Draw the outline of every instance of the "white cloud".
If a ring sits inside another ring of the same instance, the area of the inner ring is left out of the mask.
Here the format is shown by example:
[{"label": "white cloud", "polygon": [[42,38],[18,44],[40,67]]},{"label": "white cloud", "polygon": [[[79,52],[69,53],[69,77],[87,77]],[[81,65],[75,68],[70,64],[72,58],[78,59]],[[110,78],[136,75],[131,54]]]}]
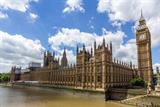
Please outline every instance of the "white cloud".
[{"label": "white cloud", "polygon": [[[135,64],[136,62],[136,45],[134,41],[135,40],[129,40],[124,46],[123,43],[124,45],[123,39],[127,36],[121,31],[113,32],[107,31],[104,27],[102,30],[103,35],[98,35],[94,33],[81,32],[79,29],[73,29],[65,28],[61,28],[58,32],[50,37],[49,37],[48,41],[50,45],[51,44],[52,49],[56,51],[59,54],[56,56],[60,56],[61,55],[63,51],[62,47],[64,46],[66,47],[73,48],[70,50],[66,50],[70,53],[68,53],[68,58],[70,63],[75,63],[75,56],[74,51],[76,51],[76,48],[77,44],[81,45],[82,47],[82,44],[85,44],[87,49],[90,49],[93,44],[94,40],[96,40],[97,44],[98,45],[102,43],[103,37],[105,38],[106,42],[106,43],[110,43],[112,40],[113,46],[113,56],[121,60],[126,61],[134,61]],[[133,42],[134,42],[134,44],[130,43]],[[132,51],[135,50],[134,52]],[[122,52],[123,51],[125,52]]]},{"label": "white cloud", "polygon": [[83,12],[86,10],[83,8],[83,1],[81,0],[66,0],[66,5],[63,11],[63,13],[69,13],[74,11],[78,11]]},{"label": "white cloud", "polygon": [[34,40],[28,39],[24,37],[21,35],[12,35],[6,32],[0,31],[0,72],[7,71],[9,71],[11,66],[15,65],[19,65],[23,67],[27,66],[30,61],[35,61],[42,62],[42,60],[44,48],[41,44],[39,40]]},{"label": "white cloud", "polygon": [[116,57],[124,61],[129,62],[131,60],[135,63],[133,64],[137,64],[137,50],[136,52],[137,49],[136,44],[136,40],[134,39],[130,39],[127,43],[123,45],[121,43],[120,48],[117,49],[115,55]]},{"label": "white cloud", "polygon": [[122,24],[125,22],[114,21],[112,24],[112,26],[118,27],[120,29]]},{"label": "white cloud", "polygon": [[0,10],[0,19],[4,19],[9,17],[8,16],[6,13],[2,13]]},{"label": "white cloud", "polygon": [[[29,11],[30,3],[33,2],[37,2],[40,0],[0,0],[0,19],[3,19],[8,18],[8,15],[5,13],[6,14],[2,13],[2,11],[13,10],[25,13],[28,9]],[[36,16],[31,15],[34,17]]]},{"label": "white cloud", "polygon": [[92,25],[91,24],[90,29],[94,29],[94,26]]},{"label": "white cloud", "polygon": [[[153,47],[155,47],[159,45],[160,39],[159,33],[160,29],[159,22],[160,24],[160,11],[159,13],[160,7],[160,1],[158,0],[117,0],[99,0],[97,7],[97,11],[100,13],[107,13],[112,24],[116,26],[116,25],[120,26],[121,24],[125,24],[125,22],[133,21],[136,22],[140,17],[141,8],[143,10],[143,14],[146,19],[148,26],[150,29],[151,34],[152,38],[152,43]],[[119,23],[116,23],[117,22]]]},{"label": "white cloud", "polygon": [[30,18],[32,22],[35,22],[38,17],[38,15],[34,13],[29,13]]},{"label": "white cloud", "polygon": [[156,63],[154,64],[153,65],[154,73],[156,73],[156,67],[159,67],[159,71],[160,69],[160,63]]},{"label": "white cloud", "polygon": [[152,43],[152,47],[160,46],[160,35],[159,37],[160,31],[159,33],[160,29],[160,25],[159,27],[160,20],[160,16],[158,17],[150,18],[148,21],[148,26],[150,30],[151,34]]},{"label": "white cloud", "polygon": [[102,13],[106,11],[108,11],[109,7],[110,7],[109,2],[109,0],[99,0],[98,4],[97,9],[98,12]]},{"label": "white cloud", "polygon": [[38,15],[34,13],[31,13],[29,14],[32,19],[34,19],[38,18]]},{"label": "white cloud", "polygon": [[0,0],[0,9],[5,10],[9,10],[9,9],[18,11],[22,12],[26,12],[29,7],[29,3],[32,2],[38,2],[38,0]]},{"label": "white cloud", "polygon": [[89,20],[87,25],[90,29],[94,30],[95,27],[94,27],[93,23],[95,18],[92,16]]}]

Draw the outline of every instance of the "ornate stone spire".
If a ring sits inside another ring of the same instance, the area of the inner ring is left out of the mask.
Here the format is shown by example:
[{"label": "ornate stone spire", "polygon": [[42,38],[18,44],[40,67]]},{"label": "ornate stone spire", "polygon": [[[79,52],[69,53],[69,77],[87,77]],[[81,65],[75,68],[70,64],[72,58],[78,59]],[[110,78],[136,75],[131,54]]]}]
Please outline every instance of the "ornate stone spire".
[{"label": "ornate stone spire", "polygon": [[110,50],[112,54],[112,42],[110,42]]},{"label": "ornate stone spire", "polygon": [[66,67],[68,65],[68,61],[66,55],[66,51],[64,47],[64,49],[63,56],[61,60],[61,65],[62,67]]},{"label": "ornate stone spire", "polygon": [[55,54],[55,53],[54,50],[52,54],[53,58],[54,60]]},{"label": "ornate stone spire", "polygon": [[145,20],[143,16],[143,13],[141,8],[141,12],[140,21]]},{"label": "ornate stone spire", "polygon": [[58,65],[59,63],[59,56],[58,58]]},{"label": "ornate stone spire", "polygon": [[64,48],[63,56],[67,57],[66,56],[66,49]]},{"label": "ornate stone spire", "polygon": [[91,56],[93,56],[93,50],[91,46]]},{"label": "ornate stone spire", "polygon": [[78,55],[79,52],[79,48],[77,44],[77,51],[76,49]]},{"label": "ornate stone spire", "polygon": [[103,44],[102,44],[104,48],[105,46],[105,38],[103,36]]},{"label": "ornate stone spire", "polygon": [[83,51],[85,51],[85,44],[83,44]]},{"label": "ornate stone spire", "polygon": [[130,61],[130,68],[132,68],[132,61]]},{"label": "ornate stone spire", "polygon": [[156,67],[156,70],[159,75],[159,67]]},{"label": "ornate stone spire", "polygon": [[140,25],[146,24],[145,19],[144,20],[142,9],[141,10],[141,15],[139,21]]},{"label": "ornate stone spire", "polygon": [[94,54],[96,51],[96,39],[94,42]]}]

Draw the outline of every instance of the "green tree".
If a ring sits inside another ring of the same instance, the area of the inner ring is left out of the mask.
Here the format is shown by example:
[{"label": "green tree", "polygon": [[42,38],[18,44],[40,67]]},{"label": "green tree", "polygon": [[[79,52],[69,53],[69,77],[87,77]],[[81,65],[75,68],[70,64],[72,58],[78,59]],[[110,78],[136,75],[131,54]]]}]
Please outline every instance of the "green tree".
[{"label": "green tree", "polygon": [[144,80],[142,78],[138,77],[139,78],[135,78],[130,81],[130,84],[133,86],[144,86],[145,84]]},{"label": "green tree", "polygon": [[0,72],[0,83],[2,81],[1,76],[2,78],[2,74]]},{"label": "green tree", "polygon": [[10,73],[0,73],[0,82],[8,82],[10,79]]}]

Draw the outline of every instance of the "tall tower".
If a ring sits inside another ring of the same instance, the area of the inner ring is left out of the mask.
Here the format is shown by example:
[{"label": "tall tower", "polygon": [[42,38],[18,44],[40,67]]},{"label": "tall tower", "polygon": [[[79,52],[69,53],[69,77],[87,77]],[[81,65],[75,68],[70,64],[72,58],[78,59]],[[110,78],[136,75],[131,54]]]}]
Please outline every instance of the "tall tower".
[{"label": "tall tower", "polygon": [[63,56],[61,60],[61,65],[62,67],[66,67],[68,65],[68,61],[66,56],[66,52],[64,48]]},{"label": "tall tower", "polygon": [[143,16],[142,12],[141,11],[141,16],[139,20],[139,24],[136,32],[136,41],[137,47],[138,63],[138,70],[140,71],[140,75],[144,80],[147,84],[148,85],[152,85],[153,83],[153,76],[152,61],[151,46],[151,37],[150,32],[146,24],[146,22]]}]

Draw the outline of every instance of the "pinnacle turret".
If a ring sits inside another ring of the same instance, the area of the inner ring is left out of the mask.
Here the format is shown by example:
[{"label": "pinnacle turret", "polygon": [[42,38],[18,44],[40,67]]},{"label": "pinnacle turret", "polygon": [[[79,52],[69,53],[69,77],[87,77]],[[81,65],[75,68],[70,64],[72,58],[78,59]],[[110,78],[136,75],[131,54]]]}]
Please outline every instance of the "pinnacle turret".
[{"label": "pinnacle turret", "polygon": [[143,16],[143,13],[141,9],[141,15],[139,21],[139,25],[143,25],[147,23],[146,22]]},{"label": "pinnacle turret", "polygon": [[68,65],[68,61],[66,55],[66,51],[64,47],[63,57],[62,55],[61,64],[62,67],[66,67]]}]

